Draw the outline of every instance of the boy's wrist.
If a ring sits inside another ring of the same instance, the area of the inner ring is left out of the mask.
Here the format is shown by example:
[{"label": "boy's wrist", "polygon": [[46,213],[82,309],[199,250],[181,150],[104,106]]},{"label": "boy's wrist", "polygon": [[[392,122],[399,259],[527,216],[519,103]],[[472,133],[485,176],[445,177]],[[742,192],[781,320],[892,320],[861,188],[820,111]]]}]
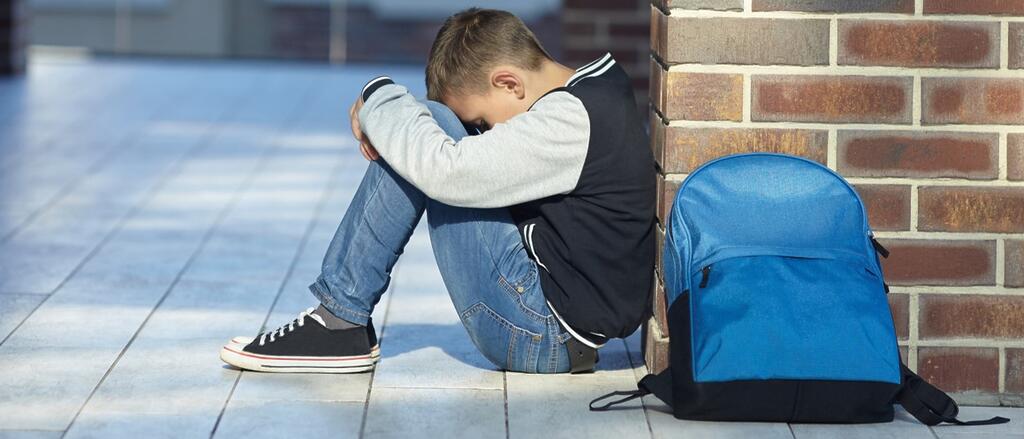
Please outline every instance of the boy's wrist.
[{"label": "boy's wrist", "polygon": [[390,77],[382,75],[372,79],[366,83],[362,89],[360,96],[364,104],[374,92],[381,87],[388,84],[394,84],[394,81]]}]

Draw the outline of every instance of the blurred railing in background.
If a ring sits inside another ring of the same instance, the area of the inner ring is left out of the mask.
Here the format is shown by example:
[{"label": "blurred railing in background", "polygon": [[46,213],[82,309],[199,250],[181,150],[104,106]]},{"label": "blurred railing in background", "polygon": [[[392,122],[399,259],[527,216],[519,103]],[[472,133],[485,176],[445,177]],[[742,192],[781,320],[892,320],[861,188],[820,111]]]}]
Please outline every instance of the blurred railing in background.
[{"label": "blurred railing in background", "polygon": [[560,0],[520,0],[513,2],[489,0],[201,0],[26,0],[32,18],[29,40],[32,45],[81,48],[96,53],[191,56],[229,58],[236,57],[302,59],[341,63],[349,61],[423,63],[439,25],[451,13],[470,6],[492,7],[510,10],[524,19],[555,57],[561,54]]}]

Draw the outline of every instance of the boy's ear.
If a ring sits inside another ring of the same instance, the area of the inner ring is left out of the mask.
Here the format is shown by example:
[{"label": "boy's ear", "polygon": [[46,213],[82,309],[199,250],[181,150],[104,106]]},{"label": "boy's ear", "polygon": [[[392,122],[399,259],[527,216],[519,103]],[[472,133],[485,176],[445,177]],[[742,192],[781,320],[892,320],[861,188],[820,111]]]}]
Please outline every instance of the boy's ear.
[{"label": "boy's ear", "polygon": [[525,88],[520,78],[514,73],[507,70],[496,70],[491,76],[491,85],[500,89],[500,91],[513,93],[518,99],[522,99],[525,95]]}]

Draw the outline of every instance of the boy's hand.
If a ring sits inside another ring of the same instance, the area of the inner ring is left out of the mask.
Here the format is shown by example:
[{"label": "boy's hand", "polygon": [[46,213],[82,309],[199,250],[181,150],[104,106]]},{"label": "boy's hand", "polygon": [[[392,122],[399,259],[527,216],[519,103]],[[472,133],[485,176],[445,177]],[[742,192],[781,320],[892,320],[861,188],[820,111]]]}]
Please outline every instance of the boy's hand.
[{"label": "boy's hand", "polygon": [[363,105],[362,98],[359,96],[349,109],[350,120],[352,132],[355,138],[359,143],[361,152],[366,159],[372,161],[379,158],[379,154],[371,144],[368,139],[362,131],[359,125],[358,112]]}]

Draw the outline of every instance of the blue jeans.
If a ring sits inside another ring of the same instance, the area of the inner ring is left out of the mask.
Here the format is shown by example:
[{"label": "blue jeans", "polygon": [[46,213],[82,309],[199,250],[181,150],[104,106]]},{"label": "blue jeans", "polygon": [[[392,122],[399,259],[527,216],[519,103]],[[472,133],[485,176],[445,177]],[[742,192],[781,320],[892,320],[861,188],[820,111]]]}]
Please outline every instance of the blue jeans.
[{"label": "blue jeans", "polygon": [[[441,276],[461,321],[480,352],[499,369],[530,373],[557,373],[571,370],[566,342],[571,336],[559,324],[546,303],[538,277],[538,266],[527,254],[518,229],[507,208],[469,208],[452,206],[433,200],[394,171],[381,157],[370,164],[330,244],[323,261],[321,273],[309,288],[325,307],[338,317],[364,325],[390,283],[390,274],[425,210],[431,243]],[[448,107],[435,101],[421,100],[444,131],[456,140],[468,135],[460,120]]]}]

